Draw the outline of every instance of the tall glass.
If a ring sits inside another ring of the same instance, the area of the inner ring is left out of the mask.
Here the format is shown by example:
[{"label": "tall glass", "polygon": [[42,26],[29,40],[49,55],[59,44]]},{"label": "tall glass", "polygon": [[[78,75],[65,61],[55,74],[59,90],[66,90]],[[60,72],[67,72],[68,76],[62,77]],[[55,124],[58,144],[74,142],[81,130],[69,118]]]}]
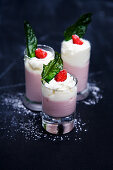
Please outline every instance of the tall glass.
[{"label": "tall glass", "polygon": [[72,40],[67,41],[63,41],[61,47],[61,56],[63,60],[63,65],[64,69],[65,69],[71,74],[75,77],[77,77],[78,81],[77,96],[77,101],[85,99],[88,95],[89,94],[88,81],[88,76],[90,57],[91,46],[89,42],[90,41],[88,41],[84,39],[80,39],[83,41],[83,45],[73,44]]},{"label": "tall glass", "polygon": [[[29,62],[31,59],[27,54],[26,50],[25,49],[24,56],[25,73],[25,95],[23,99],[24,105],[28,108],[34,111],[41,111],[42,109],[42,100],[41,83],[41,75],[43,67],[44,66],[37,68],[34,69],[29,63]],[[37,48],[39,48],[43,50],[51,52],[54,57],[54,52],[53,48],[50,47],[45,45],[38,45]],[[37,60],[36,62],[38,62]]]},{"label": "tall glass", "polygon": [[73,77],[74,82],[75,80],[75,85],[69,89],[67,91],[66,89],[62,90],[54,90],[47,87],[46,87],[44,83],[42,83],[42,120],[42,125],[44,129],[50,133],[55,134],[64,134],[69,132],[74,128],[74,124],[76,105],[77,85],[77,80]]}]

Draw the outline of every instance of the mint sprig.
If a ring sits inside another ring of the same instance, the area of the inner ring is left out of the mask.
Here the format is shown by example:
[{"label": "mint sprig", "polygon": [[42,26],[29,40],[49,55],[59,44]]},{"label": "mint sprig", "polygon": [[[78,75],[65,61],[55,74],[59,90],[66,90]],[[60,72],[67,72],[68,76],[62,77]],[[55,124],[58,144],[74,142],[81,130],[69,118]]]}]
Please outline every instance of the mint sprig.
[{"label": "mint sprig", "polygon": [[24,27],[26,39],[26,42],[27,54],[30,58],[35,57],[35,51],[37,47],[37,39],[33,30],[32,29],[32,28],[28,22],[26,21],[24,21]]},{"label": "mint sprig", "polygon": [[42,74],[42,81],[47,81],[45,82],[49,83],[49,81],[53,79],[56,75],[57,74],[63,69],[63,61],[60,54],[57,52],[55,52],[55,56],[54,60],[50,61],[48,64],[49,65],[43,65],[43,70],[41,76]]},{"label": "mint sprig", "polygon": [[81,38],[83,37],[86,32],[88,24],[91,22],[91,18],[92,14],[91,13],[87,13],[83,15],[77,20],[77,22],[72,25],[65,30],[64,33],[64,39],[67,41],[71,39],[72,39],[72,35],[76,34],[77,35]]}]

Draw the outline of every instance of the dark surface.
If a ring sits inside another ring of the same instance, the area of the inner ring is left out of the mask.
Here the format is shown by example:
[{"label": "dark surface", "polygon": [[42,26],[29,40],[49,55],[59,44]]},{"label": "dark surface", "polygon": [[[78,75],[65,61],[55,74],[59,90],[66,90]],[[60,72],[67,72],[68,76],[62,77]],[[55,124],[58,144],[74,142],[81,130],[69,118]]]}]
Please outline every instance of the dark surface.
[{"label": "dark surface", "polygon": [[[0,3],[0,104],[0,170],[19,170],[38,170],[42,169],[51,170],[66,170],[64,169],[73,170],[95,170],[99,169],[104,170],[113,170],[113,89],[113,56],[112,52],[113,44],[113,1],[86,1],[82,0],[78,1],[75,0],[71,1],[58,0],[54,1],[50,0],[32,1],[14,1],[2,0]],[[74,130],[69,134],[61,136],[48,135],[41,127],[41,119],[39,114],[29,111],[22,105],[21,98],[24,92],[24,76],[23,53],[25,46],[23,23],[24,19],[28,20],[32,25],[38,38],[38,43],[45,44],[52,46],[55,50],[60,51],[60,44],[63,39],[63,32],[67,26],[74,22],[79,16],[86,12],[93,12],[93,20],[89,27],[85,37],[91,42],[92,50],[89,79],[90,85],[90,94],[89,98],[82,102],[77,103],[77,112],[76,119],[77,119]]]}]

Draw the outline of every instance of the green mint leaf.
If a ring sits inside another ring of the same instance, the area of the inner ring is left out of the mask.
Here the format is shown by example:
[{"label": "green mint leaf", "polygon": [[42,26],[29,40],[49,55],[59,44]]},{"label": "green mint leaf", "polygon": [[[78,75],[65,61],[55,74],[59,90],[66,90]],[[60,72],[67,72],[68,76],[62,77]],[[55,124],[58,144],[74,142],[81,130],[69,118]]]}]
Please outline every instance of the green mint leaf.
[{"label": "green mint leaf", "polygon": [[43,65],[43,70],[41,76],[42,74],[42,81],[47,81],[45,82],[49,83],[49,81],[53,79],[56,75],[57,74],[63,69],[63,61],[60,54],[57,52],[55,52],[55,56],[54,60],[50,61],[48,64],[49,65]]},{"label": "green mint leaf", "polygon": [[91,22],[91,18],[92,14],[91,13],[87,13],[83,15],[77,20],[77,22],[72,25],[65,30],[64,33],[64,39],[67,41],[71,39],[72,39],[72,35],[76,34],[77,35],[81,38],[83,37],[86,32],[88,24]]},{"label": "green mint leaf", "polygon": [[27,54],[30,58],[35,57],[35,51],[37,47],[37,39],[35,35],[33,30],[32,29],[32,28],[28,22],[26,21],[24,21],[24,27],[26,39],[26,42]]}]

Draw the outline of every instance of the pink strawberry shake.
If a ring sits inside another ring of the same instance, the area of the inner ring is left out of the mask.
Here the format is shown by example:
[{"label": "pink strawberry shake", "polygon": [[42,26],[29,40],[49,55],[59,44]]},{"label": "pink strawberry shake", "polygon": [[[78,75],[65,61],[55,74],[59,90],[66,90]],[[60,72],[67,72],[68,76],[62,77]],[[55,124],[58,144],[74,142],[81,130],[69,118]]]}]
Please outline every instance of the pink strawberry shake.
[{"label": "pink strawberry shake", "polygon": [[48,83],[42,84],[42,104],[43,112],[48,115],[56,118],[65,117],[70,115],[75,111],[76,107],[76,100],[77,88],[76,83],[77,85],[77,80],[72,77],[68,72],[67,74],[67,78],[66,80],[61,82],[57,82],[54,78]]},{"label": "pink strawberry shake", "polygon": [[42,98],[41,87],[41,75],[43,68],[43,64],[47,65],[50,61],[54,59],[54,50],[50,47],[42,45],[38,45],[38,48],[45,47],[44,50],[46,53],[47,51],[47,56],[44,58],[39,58],[35,57],[29,58],[25,53],[25,74],[26,90],[26,97],[30,100],[34,102],[41,102]]},{"label": "pink strawberry shake", "polygon": [[63,65],[64,69],[65,69],[71,74],[78,79],[77,92],[81,92],[87,88],[88,75],[89,65],[90,53],[91,47],[89,41],[86,40],[81,38],[80,41],[83,43],[79,44],[76,44],[72,39],[68,41],[63,41],[61,45],[61,56],[63,60]]}]

